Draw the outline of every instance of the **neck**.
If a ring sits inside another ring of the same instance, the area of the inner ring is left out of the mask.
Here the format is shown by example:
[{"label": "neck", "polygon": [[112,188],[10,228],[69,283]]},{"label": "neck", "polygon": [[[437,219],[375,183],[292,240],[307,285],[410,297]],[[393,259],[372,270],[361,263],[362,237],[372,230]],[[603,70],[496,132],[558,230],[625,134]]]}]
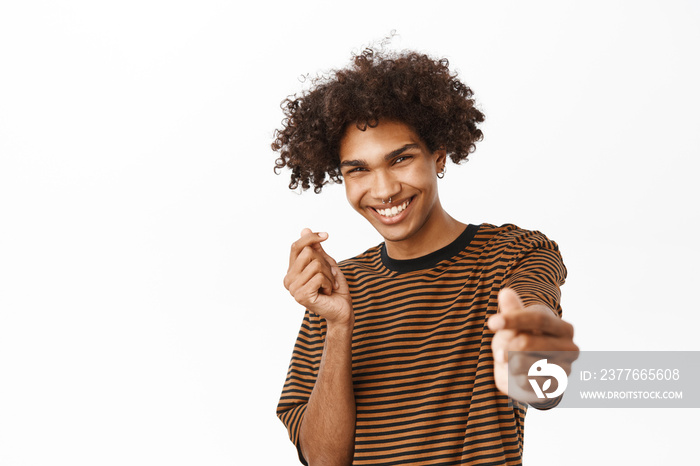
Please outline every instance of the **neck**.
[{"label": "neck", "polygon": [[436,205],[431,214],[419,231],[407,239],[396,241],[385,240],[387,254],[393,259],[401,260],[421,257],[431,253],[448,245],[456,239],[465,229],[466,225],[452,218],[441,206],[438,200],[438,205]]}]

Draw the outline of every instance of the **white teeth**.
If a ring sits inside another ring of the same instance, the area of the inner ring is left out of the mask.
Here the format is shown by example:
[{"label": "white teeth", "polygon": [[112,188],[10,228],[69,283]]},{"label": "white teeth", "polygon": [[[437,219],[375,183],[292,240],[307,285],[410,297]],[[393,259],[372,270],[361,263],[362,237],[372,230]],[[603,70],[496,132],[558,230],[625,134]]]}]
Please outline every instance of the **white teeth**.
[{"label": "white teeth", "polygon": [[385,209],[377,209],[377,212],[381,215],[390,218],[396,215],[406,209],[410,202],[410,200],[406,200],[403,204],[389,208]]}]

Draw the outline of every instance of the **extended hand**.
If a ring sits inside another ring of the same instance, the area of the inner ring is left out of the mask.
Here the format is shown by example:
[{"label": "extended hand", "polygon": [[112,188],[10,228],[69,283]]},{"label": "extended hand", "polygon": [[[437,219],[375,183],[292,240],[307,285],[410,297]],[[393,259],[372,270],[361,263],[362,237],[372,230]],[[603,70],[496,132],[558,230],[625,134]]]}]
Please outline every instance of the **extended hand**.
[{"label": "extended hand", "polygon": [[[502,392],[508,395],[508,351],[555,351],[568,353],[557,353],[564,358],[558,358],[556,363],[562,367],[568,376],[571,370],[571,364],[578,356],[579,347],[573,342],[574,329],[572,325],[562,320],[548,307],[544,305],[533,305],[525,308],[516,292],[510,288],[505,288],[499,292],[498,298],[500,313],[489,317],[488,326],[495,334],[491,344],[494,357],[494,375],[496,386]],[[516,374],[519,380],[518,384],[531,393],[532,389],[527,382],[527,376],[528,364],[522,364],[517,368],[511,367],[511,374]]]},{"label": "extended hand", "polygon": [[323,249],[320,243],[328,238],[328,233],[315,233],[306,227],[301,233],[300,239],[293,243],[291,248],[288,271],[284,279],[284,285],[297,302],[316,314],[326,319],[329,324],[348,324],[354,322],[354,316],[348,286],[345,278],[334,259],[329,256]]}]

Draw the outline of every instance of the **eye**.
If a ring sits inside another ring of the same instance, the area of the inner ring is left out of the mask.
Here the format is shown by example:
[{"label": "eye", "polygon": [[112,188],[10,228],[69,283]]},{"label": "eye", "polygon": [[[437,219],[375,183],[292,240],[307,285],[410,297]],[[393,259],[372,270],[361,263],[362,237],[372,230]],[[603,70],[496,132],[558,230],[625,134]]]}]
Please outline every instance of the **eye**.
[{"label": "eye", "polygon": [[356,173],[361,171],[365,171],[367,170],[363,167],[356,167],[347,171],[346,174]]},{"label": "eye", "polygon": [[394,160],[394,164],[396,164],[404,162],[407,160],[412,158],[412,156],[408,155],[401,155]]}]

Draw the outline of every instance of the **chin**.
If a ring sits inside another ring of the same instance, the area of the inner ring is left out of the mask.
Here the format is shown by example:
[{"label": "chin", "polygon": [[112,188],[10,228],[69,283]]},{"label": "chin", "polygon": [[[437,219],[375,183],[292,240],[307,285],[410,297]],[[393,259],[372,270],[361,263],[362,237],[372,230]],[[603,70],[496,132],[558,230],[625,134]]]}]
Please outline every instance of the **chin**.
[{"label": "chin", "polygon": [[406,239],[412,236],[412,230],[409,225],[393,226],[393,227],[380,224],[378,225],[373,223],[373,226],[377,231],[384,239],[386,241],[394,242],[398,242]]}]

